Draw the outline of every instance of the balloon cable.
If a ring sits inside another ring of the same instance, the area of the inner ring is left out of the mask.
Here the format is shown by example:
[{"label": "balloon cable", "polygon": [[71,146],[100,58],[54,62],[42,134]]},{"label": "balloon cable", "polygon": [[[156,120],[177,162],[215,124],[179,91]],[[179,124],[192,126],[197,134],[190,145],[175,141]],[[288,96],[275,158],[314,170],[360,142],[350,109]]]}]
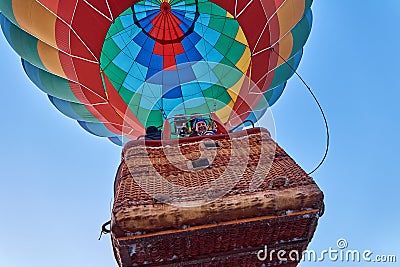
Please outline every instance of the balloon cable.
[{"label": "balloon cable", "polygon": [[278,52],[273,49],[275,48],[271,48],[272,52],[273,52],[279,56],[289,67],[297,76],[302,82],[306,87],[311,95],[318,106],[323,118],[325,124],[326,132],[326,146],[324,155],[319,163],[311,172],[307,173],[307,175],[311,175],[313,173],[318,169],[319,169],[326,159],[329,149],[330,139],[328,123],[324,112],[322,107],[319,102],[312,90],[304,80],[294,68],[289,64],[287,60],[282,57]]}]

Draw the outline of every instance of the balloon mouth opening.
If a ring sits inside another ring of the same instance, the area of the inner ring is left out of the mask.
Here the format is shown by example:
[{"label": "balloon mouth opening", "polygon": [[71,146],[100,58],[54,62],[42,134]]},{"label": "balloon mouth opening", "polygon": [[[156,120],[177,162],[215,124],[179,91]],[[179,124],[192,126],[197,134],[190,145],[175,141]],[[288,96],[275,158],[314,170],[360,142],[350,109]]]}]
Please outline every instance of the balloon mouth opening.
[{"label": "balloon mouth opening", "polygon": [[163,2],[160,6],[161,13],[162,11],[165,15],[166,14],[170,13],[171,9],[171,7],[169,3],[167,2]]}]

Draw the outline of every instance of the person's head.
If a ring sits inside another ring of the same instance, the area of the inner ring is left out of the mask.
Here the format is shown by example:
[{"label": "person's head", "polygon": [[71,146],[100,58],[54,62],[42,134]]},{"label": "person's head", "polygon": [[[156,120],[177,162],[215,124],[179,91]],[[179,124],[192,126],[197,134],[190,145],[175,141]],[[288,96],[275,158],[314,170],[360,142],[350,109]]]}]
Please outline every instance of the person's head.
[{"label": "person's head", "polygon": [[207,128],[207,123],[205,119],[203,118],[197,118],[194,122],[194,129],[198,134],[202,135],[206,133],[208,126]]}]

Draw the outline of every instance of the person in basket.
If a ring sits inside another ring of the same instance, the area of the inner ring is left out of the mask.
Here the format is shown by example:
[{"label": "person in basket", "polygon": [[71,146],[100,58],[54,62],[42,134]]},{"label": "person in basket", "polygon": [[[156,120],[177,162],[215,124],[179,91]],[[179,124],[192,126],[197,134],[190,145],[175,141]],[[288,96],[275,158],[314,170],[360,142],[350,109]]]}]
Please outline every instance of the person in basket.
[{"label": "person in basket", "polygon": [[213,135],[216,133],[213,131],[208,130],[208,125],[206,119],[202,118],[198,118],[194,120],[193,125],[193,130],[191,134],[190,133],[190,137],[199,136],[209,135]]}]

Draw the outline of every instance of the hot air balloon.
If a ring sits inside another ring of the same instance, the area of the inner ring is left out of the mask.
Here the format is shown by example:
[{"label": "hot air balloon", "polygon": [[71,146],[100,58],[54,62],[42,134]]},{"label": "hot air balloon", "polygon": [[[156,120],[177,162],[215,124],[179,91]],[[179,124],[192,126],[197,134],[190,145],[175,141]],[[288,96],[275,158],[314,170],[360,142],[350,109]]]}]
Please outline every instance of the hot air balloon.
[{"label": "hot air balloon", "polygon": [[[267,240],[287,240],[281,244],[288,246],[297,243],[299,250],[304,250],[311,238],[323,208],[322,193],[311,178],[272,140],[267,130],[260,128],[244,130],[247,122],[256,123],[283,93],[286,83],[299,65],[312,25],[311,0],[95,0],[0,0],[0,19],[3,32],[11,46],[21,57],[23,67],[30,80],[41,90],[47,94],[50,101],[61,113],[77,121],[85,130],[94,135],[107,138],[117,145],[125,146],[115,182],[115,199],[111,225],[114,252],[120,266],[152,265],[157,266],[172,266],[179,263],[188,266],[199,266],[207,262],[214,266],[227,265],[231,258],[233,266],[246,266],[258,260],[254,256]],[[211,136],[188,138],[189,133],[194,131],[196,119],[204,118],[211,132],[219,134]],[[148,140],[149,128],[160,132],[156,135],[158,140]],[[214,249],[205,249],[208,237],[218,244]],[[249,239],[238,237],[240,231],[250,231]],[[170,246],[164,242],[176,242],[177,250],[168,250]],[[224,235],[231,240],[224,246],[221,240]],[[273,225],[264,235],[258,230]],[[152,246],[159,252],[159,256],[152,257]],[[286,266],[295,266],[298,261],[292,261]],[[288,234],[283,234],[284,229],[290,230]],[[163,208],[166,203],[172,208]]]},{"label": "hot air balloon", "polygon": [[107,138],[122,146],[122,135],[127,136],[126,142],[144,134],[147,126],[162,126],[164,121],[178,114],[186,115],[215,113],[226,128],[231,129],[247,119],[257,121],[282,93],[288,79],[293,73],[284,60],[296,68],[302,55],[302,49],[310,33],[312,17],[310,7],[312,1],[256,1],[248,6],[246,1],[119,1],[67,1],[29,0],[1,0],[1,23],[3,32],[11,46],[21,57],[25,72],[37,87],[47,94],[52,104],[65,115],[76,120],[86,130],[95,135]]}]

